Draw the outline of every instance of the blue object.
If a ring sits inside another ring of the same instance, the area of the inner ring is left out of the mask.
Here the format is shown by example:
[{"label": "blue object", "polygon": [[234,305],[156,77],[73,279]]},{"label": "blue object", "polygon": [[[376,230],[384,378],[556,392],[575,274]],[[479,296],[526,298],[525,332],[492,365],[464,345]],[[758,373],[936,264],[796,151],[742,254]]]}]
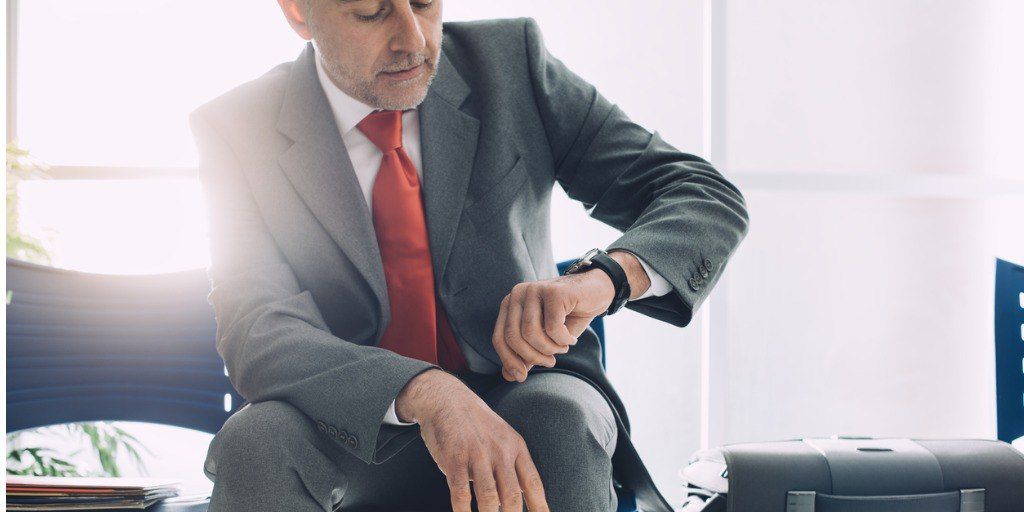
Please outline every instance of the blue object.
[{"label": "blue object", "polygon": [[1024,267],[998,258],[996,264],[995,301],[994,315],[996,368],[997,424],[998,439],[1009,443],[1024,436]]},{"label": "blue object", "polygon": [[7,431],[70,422],[102,420],[142,421],[190,428],[215,434],[233,410],[243,403],[225,374],[224,364],[215,347],[216,326],[213,309],[206,299],[210,287],[204,269],[146,276],[94,274],[57,269],[7,258],[7,288],[12,293],[7,309]]},{"label": "blue object", "polygon": [[[7,432],[62,423],[105,420],[149,422],[189,428],[213,434],[219,430],[228,416],[242,404],[242,397],[235,392],[226,375],[222,359],[216,351],[214,311],[206,299],[210,288],[204,269],[144,276],[103,275],[63,270],[7,258],[7,288],[11,295],[7,310]],[[152,512],[206,512],[208,502],[193,503],[159,503],[146,509]]]},{"label": "blue object", "polygon": [[[12,294],[7,309],[7,431],[81,421],[137,421],[184,427],[215,434],[227,418],[245,403],[227,378],[223,361],[216,350],[216,325],[213,307],[206,301],[211,286],[204,269],[154,275],[105,275],[63,270],[7,258],[7,288]],[[204,512],[207,504],[165,504],[146,509],[153,512]],[[618,512],[636,511],[632,493],[620,490]],[[601,316],[590,323],[600,339],[602,360],[605,364],[605,339]],[[560,275],[573,260],[557,263]]]}]

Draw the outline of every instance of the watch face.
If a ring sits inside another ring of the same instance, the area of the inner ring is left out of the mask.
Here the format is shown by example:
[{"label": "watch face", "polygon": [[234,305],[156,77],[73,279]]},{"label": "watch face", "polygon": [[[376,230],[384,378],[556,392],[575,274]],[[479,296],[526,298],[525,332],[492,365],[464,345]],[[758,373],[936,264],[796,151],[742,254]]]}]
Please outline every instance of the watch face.
[{"label": "watch face", "polygon": [[587,267],[591,265],[591,259],[594,255],[598,254],[599,250],[595,248],[590,250],[586,253],[579,259],[574,262],[566,269],[565,274],[573,273],[583,268]]}]

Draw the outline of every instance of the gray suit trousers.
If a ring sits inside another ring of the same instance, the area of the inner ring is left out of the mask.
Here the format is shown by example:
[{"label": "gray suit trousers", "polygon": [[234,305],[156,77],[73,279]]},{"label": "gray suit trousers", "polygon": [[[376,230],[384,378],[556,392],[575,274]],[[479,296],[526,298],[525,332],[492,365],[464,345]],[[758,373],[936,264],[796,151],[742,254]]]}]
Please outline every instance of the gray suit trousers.
[{"label": "gray suit trousers", "polygon": [[[318,431],[313,420],[285,401],[270,400],[246,404],[228,419],[210,444],[203,470],[214,483],[209,512],[358,511],[451,510],[447,482],[419,436],[382,464],[368,464],[338,445],[336,440]],[[485,402],[523,436],[544,483],[545,494],[552,511],[614,511],[618,503],[612,486],[612,457],[617,437],[616,422],[609,404],[592,385],[563,372],[531,373],[524,383],[505,382],[499,375],[458,374]]]}]

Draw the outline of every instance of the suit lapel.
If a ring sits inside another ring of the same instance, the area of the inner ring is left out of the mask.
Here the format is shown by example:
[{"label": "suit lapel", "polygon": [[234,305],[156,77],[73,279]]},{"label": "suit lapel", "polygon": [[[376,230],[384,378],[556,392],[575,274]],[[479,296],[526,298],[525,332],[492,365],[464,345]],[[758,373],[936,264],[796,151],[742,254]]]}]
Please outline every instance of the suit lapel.
[{"label": "suit lapel", "polygon": [[[294,141],[293,145],[279,157],[279,164],[309,209],[370,285],[378,302],[382,323],[391,316],[379,248],[373,228],[372,218],[326,97],[316,75],[313,46],[309,43],[292,67],[289,82],[284,98],[277,128]],[[384,329],[378,328],[379,335]]]},{"label": "suit lapel", "polygon": [[419,108],[421,154],[424,178],[423,189],[425,201],[425,209],[435,280],[442,284],[448,259],[455,237],[473,166],[479,130],[479,120],[458,109],[469,94],[470,90],[450,62],[443,51],[438,64],[438,71],[428,93]]},{"label": "suit lapel", "polygon": [[[277,127],[295,143],[279,157],[279,164],[309,209],[371,287],[378,303],[381,321],[378,325],[378,341],[391,317],[380,251],[373,228],[372,214],[366,203],[328,102],[316,75],[313,46],[309,43],[292,66]],[[442,50],[438,65],[438,71],[418,112],[420,129],[424,203],[435,281],[441,283],[456,233],[473,165],[480,121],[458,109],[471,92]]]}]

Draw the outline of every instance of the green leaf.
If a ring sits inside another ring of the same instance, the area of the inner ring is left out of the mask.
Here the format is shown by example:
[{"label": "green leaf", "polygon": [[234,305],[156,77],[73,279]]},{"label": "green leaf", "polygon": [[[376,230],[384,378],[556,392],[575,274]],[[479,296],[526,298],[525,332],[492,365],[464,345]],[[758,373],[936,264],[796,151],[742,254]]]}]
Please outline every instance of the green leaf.
[{"label": "green leaf", "polygon": [[[21,232],[19,228],[18,187],[19,182],[26,179],[48,178],[44,171],[47,166],[30,158],[28,151],[18,147],[16,142],[10,141],[7,145],[7,177],[6,198],[7,202],[6,217],[7,226],[6,231],[7,256],[13,258],[47,265],[51,264],[51,256],[39,241]],[[9,292],[7,299],[9,304],[11,298]]]}]

